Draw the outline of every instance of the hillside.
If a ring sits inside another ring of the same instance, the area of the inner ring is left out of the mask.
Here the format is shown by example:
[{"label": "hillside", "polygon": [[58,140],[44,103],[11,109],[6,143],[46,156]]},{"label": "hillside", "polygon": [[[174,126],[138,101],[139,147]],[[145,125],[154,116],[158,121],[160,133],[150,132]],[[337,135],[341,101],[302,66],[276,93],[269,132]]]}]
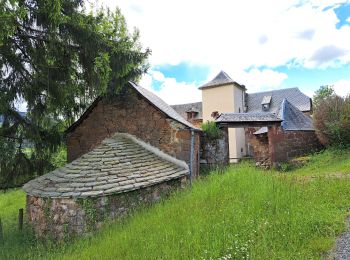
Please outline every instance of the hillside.
[{"label": "hillside", "polygon": [[345,228],[345,220],[350,208],[350,151],[328,151],[311,157],[306,166],[285,173],[258,170],[249,162],[230,167],[224,174],[214,173],[195,183],[193,187],[175,194],[169,199],[151,208],[141,210],[123,221],[107,223],[99,233],[93,236],[78,239],[66,244],[56,245],[52,242],[47,242],[45,246],[35,241],[30,233],[19,234],[16,228],[17,209],[24,206],[24,194],[19,190],[0,195],[0,214],[4,224],[5,243],[0,248],[0,259],[26,258],[67,259],[219,259],[318,259],[332,248],[336,238]]}]

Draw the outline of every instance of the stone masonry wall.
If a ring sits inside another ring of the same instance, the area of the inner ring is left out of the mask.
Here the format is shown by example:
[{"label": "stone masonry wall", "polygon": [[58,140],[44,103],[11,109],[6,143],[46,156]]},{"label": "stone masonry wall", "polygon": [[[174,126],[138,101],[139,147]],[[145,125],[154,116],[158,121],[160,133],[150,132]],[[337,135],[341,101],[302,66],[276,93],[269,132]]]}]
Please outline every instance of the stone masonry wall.
[{"label": "stone masonry wall", "polygon": [[[190,156],[191,134],[188,128],[167,116],[156,108],[135,90],[131,88],[124,96],[117,97],[112,100],[102,99],[98,103],[86,118],[71,132],[67,133],[67,151],[68,161],[74,160],[97,146],[102,140],[116,132],[127,133],[134,135],[144,141],[158,148],[164,152],[178,159],[185,161],[189,164]],[[199,151],[200,141],[199,133],[195,132],[194,176],[198,176],[199,166]]]},{"label": "stone masonry wall", "polygon": [[254,135],[254,131],[255,133],[259,128],[260,127],[254,128],[256,127],[252,127],[248,128],[245,128],[246,142],[247,142],[248,150],[250,153],[249,155],[253,157],[257,164],[258,165],[267,166],[271,164],[270,162],[269,153],[269,142],[267,132],[266,134]]},{"label": "stone masonry wall", "polygon": [[269,148],[270,156],[272,164],[280,162],[285,162],[293,158],[307,154],[311,152],[320,150],[322,147],[314,131],[283,131],[280,126],[274,126],[269,128],[268,136],[269,142]]},{"label": "stone masonry wall", "polygon": [[148,205],[154,203],[167,196],[174,190],[185,187],[187,180],[185,176],[180,179],[176,179],[135,191],[102,197],[78,199],[66,198],[55,199],[35,197],[27,195],[27,212],[29,224],[33,227],[36,234],[39,238],[51,238],[60,240],[69,237],[87,233],[93,231],[101,226],[103,221],[107,219],[114,219],[123,217],[141,205]]},{"label": "stone masonry wall", "polygon": [[228,130],[227,128],[224,128],[220,129],[220,135],[218,139],[211,139],[204,133],[202,133],[201,139],[201,143],[200,160],[201,164],[214,165],[225,165],[229,163],[229,149],[228,134]]}]

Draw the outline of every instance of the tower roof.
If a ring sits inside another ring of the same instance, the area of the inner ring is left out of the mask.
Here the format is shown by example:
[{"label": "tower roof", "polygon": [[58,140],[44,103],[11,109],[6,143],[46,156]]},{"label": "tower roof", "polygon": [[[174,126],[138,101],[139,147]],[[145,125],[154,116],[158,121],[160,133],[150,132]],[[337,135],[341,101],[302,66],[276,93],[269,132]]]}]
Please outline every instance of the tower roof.
[{"label": "tower roof", "polygon": [[246,89],[244,85],[241,85],[234,81],[226,72],[222,71],[221,70],[214,79],[207,83],[201,86],[199,89],[205,89],[209,88],[218,87],[224,85],[232,84],[245,90]]}]

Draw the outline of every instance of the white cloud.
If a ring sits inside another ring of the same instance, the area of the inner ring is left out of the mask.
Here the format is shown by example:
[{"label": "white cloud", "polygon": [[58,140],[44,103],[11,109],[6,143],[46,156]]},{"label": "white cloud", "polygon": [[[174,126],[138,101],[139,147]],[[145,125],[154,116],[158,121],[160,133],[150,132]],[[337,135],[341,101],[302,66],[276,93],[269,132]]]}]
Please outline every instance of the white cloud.
[{"label": "white cloud", "polygon": [[[117,5],[121,8],[130,28],[136,27],[140,29],[142,45],[152,49],[152,55],[150,61],[152,66],[165,64],[174,65],[184,62],[209,66],[210,70],[207,80],[211,80],[220,70],[224,70],[236,81],[247,86],[249,92],[288,87],[283,84],[288,74],[277,72],[274,68],[285,65],[311,69],[318,68],[340,67],[350,61],[350,26],[343,26],[337,30],[336,25],[339,21],[334,12],[334,8],[350,0],[262,0],[231,1],[223,0],[212,1],[208,0],[197,1],[179,0],[175,1],[167,0],[154,0],[150,1],[132,0],[99,0],[99,4],[103,4],[113,8]],[[162,82],[160,91],[154,91],[170,104],[190,102],[200,100],[201,95],[194,83],[188,84],[177,81],[173,78],[167,78],[159,72],[153,71],[151,75],[145,75],[142,80],[141,85],[151,87],[153,81]],[[312,96],[312,87],[303,87],[303,91]],[[268,68],[263,70],[253,69],[260,67]],[[338,93],[342,89],[337,87]]]},{"label": "white cloud", "polygon": [[[238,69],[246,69],[252,66],[267,66],[272,67],[283,65],[292,60],[302,66],[313,67],[320,66],[319,61],[315,62],[311,59],[318,50],[331,45],[342,51],[342,55],[333,57],[341,62],[350,62],[349,48],[350,44],[350,26],[344,26],[338,31],[335,26],[338,21],[332,7],[324,11],[325,7],[334,6],[347,0],[306,1],[292,0],[267,0],[263,1],[259,0],[232,1],[218,0],[214,2],[209,0],[197,1],[180,0],[176,1],[164,0],[143,1],[137,0],[122,0],[117,2],[110,0],[104,0],[103,3],[112,6],[119,5],[125,15],[130,27],[138,27],[141,32],[141,40],[144,46],[150,47],[153,52],[151,59],[152,65],[163,64],[177,64],[184,61],[212,66],[226,67],[232,64]],[[334,62],[327,59],[324,66],[333,66]]]},{"label": "white cloud", "polygon": [[252,93],[257,92],[261,90],[270,90],[278,88],[280,88],[284,80],[287,79],[288,75],[284,73],[279,72],[269,69],[260,70],[256,69],[252,69],[247,72],[242,72],[237,78],[241,79],[240,82],[244,82],[244,84],[247,88],[249,93]]},{"label": "white cloud", "polygon": [[339,80],[333,84],[335,92],[339,95],[342,96],[346,96],[350,94],[350,80]]},{"label": "white cloud", "polygon": [[[177,82],[175,78],[166,78],[161,72],[152,70],[149,74],[144,76],[140,82],[140,85],[144,87],[153,92],[167,103],[171,105],[176,104],[196,102],[201,101],[201,92],[198,88],[198,86],[194,83],[189,84],[184,82]],[[155,90],[152,86],[154,80],[161,83],[159,90]]]}]

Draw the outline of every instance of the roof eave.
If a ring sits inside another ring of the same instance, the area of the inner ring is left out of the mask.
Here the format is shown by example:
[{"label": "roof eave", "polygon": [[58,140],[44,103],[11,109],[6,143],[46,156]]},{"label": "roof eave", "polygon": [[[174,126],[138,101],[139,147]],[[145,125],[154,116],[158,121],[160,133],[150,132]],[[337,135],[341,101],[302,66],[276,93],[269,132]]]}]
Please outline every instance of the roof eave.
[{"label": "roof eave", "polygon": [[243,90],[246,90],[246,87],[244,85],[240,85],[239,83],[233,81],[233,82],[217,83],[218,84],[208,85],[204,85],[198,88],[200,90],[202,90],[214,88],[228,85],[232,85],[231,84],[240,88]]}]

